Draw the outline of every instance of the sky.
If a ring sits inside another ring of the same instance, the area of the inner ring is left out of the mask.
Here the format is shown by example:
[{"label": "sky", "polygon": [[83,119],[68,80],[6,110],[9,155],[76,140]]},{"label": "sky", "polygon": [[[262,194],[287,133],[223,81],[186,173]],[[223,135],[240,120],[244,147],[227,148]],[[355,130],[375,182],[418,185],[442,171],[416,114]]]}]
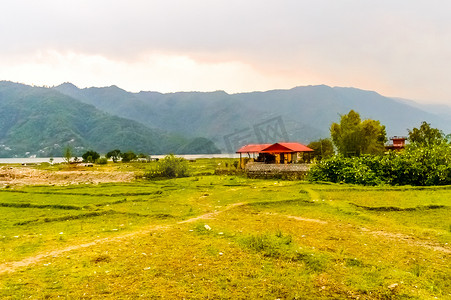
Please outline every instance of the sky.
[{"label": "sky", "polygon": [[0,79],[40,86],[52,86],[70,82],[80,87],[116,85],[128,91],[157,91],[162,92],[223,90],[230,93],[287,89],[299,86],[323,84],[331,86],[352,87],[375,91],[385,96],[405,98],[424,103],[451,104],[451,1],[447,0],[207,0],[71,0],[0,0]]}]

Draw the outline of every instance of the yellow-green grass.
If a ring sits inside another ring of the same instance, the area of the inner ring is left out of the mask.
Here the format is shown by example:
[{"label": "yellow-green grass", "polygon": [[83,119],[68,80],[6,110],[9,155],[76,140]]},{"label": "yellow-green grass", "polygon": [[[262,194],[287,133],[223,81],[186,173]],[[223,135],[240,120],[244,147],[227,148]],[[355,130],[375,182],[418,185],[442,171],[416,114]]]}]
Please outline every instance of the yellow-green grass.
[{"label": "yellow-green grass", "polygon": [[[451,188],[365,188],[342,185],[319,185],[295,181],[255,180],[234,176],[199,176],[179,179],[64,187],[24,187],[15,192],[0,191],[1,203],[31,203],[33,207],[2,207],[0,211],[8,220],[0,220],[1,262],[18,260],[48,251],[100,240],[97,244],[47,257],[8,273],[0,274],[0,297],[8,299],[76,298],[147,299],[198,299],[203,298],[222,299],[418,299],[451,298],[451,240]],[[206,217],[188,222],[180,222],[202,215]],[[81,208],[62,209],[61,205]]]},{"label": "yellow-green grass", "polygon": [[[118,184],[105,184],[81,186],[30,186],[14,190],[6,189],[0,190],[0,210],[5,218],[0,219],[0,246],[7,250],[0,252],[0,261],[4,262],[42,251],[71,244],[75,241],[84,242],[111,234],[116,234],[122,231],[135,229],[141,226],[175,222],[197,215],[217,210],[240,199],[247,201],[258,200],[262,192],[254,185],[247,184],[248,180],[243,178],[210,176],[202,178],[191,177],[174,180],[166,180]],[[277,193],[279,197],[291,197],[291,191]],[[264,189],[273,182],[260,181],[260,188]]]}]

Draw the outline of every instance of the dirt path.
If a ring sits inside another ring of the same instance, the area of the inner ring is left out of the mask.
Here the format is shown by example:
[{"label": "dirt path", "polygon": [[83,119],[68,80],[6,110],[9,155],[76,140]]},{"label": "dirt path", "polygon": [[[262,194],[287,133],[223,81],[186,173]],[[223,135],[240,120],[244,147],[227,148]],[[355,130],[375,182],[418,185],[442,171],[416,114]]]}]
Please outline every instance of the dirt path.
[{"label": "dirt path", "polygon": [[176,224],[190,223],[194,222],[198,220],[207,219],[211,219],[215,217],[217,215],[223,212],[239,206],[242,206],[248,204],[248,203],[241,202],[239,203],[235,203],[227,206],[224,210],[218,211],[213,212],[202,215],[182,221],[181,221]]},{"label": "dirt path", "polygon": [[100,171],[88,170],[79,167],[74,167],[73,170],[51,171],[41,170],[30,167],[12,167],[4,166],[0,168],[0,187],[11,186],[36,185],[46,185],[50,184],[55,185],[62,185],[92,183],[119,182],[128,182],[135,179],[135,172]]},{"label": "dirt path", "polygon": [[265,214],[272,215],[276,215],[291,219],[297,220],[298,221],[311,222],[321,224],[327,224],[328,222],[321,220],[317,219],[305,218],[304,217],[288,215],[275,213],[267,213]]},{"label": "dirt path", "polygon": [[0,265],[0,275],[11,272],[17,271],[17,269],[29,266],[37,263],[49,257],[57,257],[63,255],[64,253],[105,243],[117,242],[134,237],[145,235],[158,230],[166,229],[179,224],[191,223],[200,220],[207,219],[211,219],[224,212],[236,207],[245,205],[248,203],[234,203],[221,210],[205,214],[175,223],[168,225],[158,225],[150,226],[140,230],[117,236],[98,239],[88,243],[81,244],[70,246],[65,248],[43,253],[28,257],[19,261],[7,262]]},{"label": "dirt path", "polygon": [[[428,241],[417,240],[415,237],[399,233],[388,232],[379,230],[380,231],[373,231],[366,228],[360,228],[361,232],[367,233],[375,236],[382,237],[399,242],[400,241],[407,243],[408,245],[428,248],[437,251],[449,254],[451,254],[451,249],[434,242]],[[296,216],[282,214],[272,213],[266,213],[272,215],[293,219],[298,221],[307,222],[311,222],[321,224],[328,224],[328,222],[321,220],[317,219],[313,219]]]},{"label": "dirt path", "polygon": [[415,237],[404,234],[388,232],[379,230],[380,231],[372,231],[362,227],[360,231],[369,233],[375,236],[382,237],[392,240],[398,241],[402,241],[410,245],[415,246],[425,247],[433,250],[451,254],[451,249],[443,246],[439,244],[433,242],[427,241],[416,240]]},{"label": "dirt path", "polygon": [[[442,252],[450,254],[451,253],[451,249],[443,246],[437,243],[425,241],[417,240],[416,241],[415,237],[399,233],[395,233],[383,231],[372,231],[365,228],[361,228],[361,232],[366,232],[375,236],[383,237],[389,239],[397,241],[402,241],[410,245],[415,246],[425,247],[433,250]],[[304,188],[305,191],[307,191],[312,201],[319,201],[321,197],[319,193],[316,190],[308,188]],[[315,222],[325,224],[328,222],[314,219],[308,219],[294,216],[284,215],[285,217],[303,221]]]}]

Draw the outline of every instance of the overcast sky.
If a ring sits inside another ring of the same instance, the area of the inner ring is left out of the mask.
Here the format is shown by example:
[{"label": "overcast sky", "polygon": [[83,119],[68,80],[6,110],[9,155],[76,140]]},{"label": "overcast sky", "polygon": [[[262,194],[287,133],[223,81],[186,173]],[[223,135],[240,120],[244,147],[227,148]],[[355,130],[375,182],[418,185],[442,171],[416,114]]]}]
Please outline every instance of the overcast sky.
[{"label": "overcast sky", "polygon": [[71,0],[0,0],[0,80],[9,80],[29,84],[50,86],[69,81],[80,87],[116,85],[129,91],[158,91],[163,92],[224,90],[231,93],[321,84],[352,87],[376,91],[386,96],[400,97],[426,102],[451,103],[451,1],[447,0],[226,0]]}]

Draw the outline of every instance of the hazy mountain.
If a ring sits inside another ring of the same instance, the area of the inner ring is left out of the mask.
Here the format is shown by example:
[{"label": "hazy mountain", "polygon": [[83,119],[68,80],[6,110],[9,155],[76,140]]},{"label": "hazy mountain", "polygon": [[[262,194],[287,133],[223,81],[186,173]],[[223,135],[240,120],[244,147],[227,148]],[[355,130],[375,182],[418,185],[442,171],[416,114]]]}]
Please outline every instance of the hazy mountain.
[{"label": "hazy mountain", "polygon": [[446,105],[442,104],[426,104],[415,102],[416,101],[400,98],[392,98],[395,100],[407,105],[412,106],[427,112],[438,115],[445,119],[449,121],[451,121],[451,106]]},{"label": "hazy mountain", "polygon": [[324,85],[299,87],[287,90],[230,94],[220,91],[203,93],[199,92],[162,93],[152,92],[129,93],[115,86],[100,88],[79,89],[73,85],[67,83],[54,88],[61,92],[112,114],[138,121],[150,127],[159,128],[189,136],[203,136],[211,139],[225,151],[235,151],[238,145],[255,142],[272,142],[284,140],[298,141],[305,143],[324,137],[329,137],[329,128],[332,122],[338,121],[340,114],[346,114],[352,109],[360,113],[361,117],[379,120],[386,126],[388,135],[406,135],[408,128],[418,127],[422,121],[427,121],[447,133],[451,132],[451,125],[448,116],[426,111],[420,107],[383,96],[375,92],[352,88],[330,87]]},{"label": "hazy mountain", "polygon": [[73,146],[78,155],[90,148],[103,153],[116,148],[154,154],[174,152],[187,154],[204,153],[233,152],[239,147],[248,143],[266,143],[287,140],[305,143],[329,136],[330,124],[339,120],[340,114],[347,114],[351,108],[360,113],[362,117],[379,120],[386,126],[388,135],[407,135],[407,128],[418,127],[424,120],[447,133],[451,132],[451,115],[449,107],[424,106],[407,100],[384,97],[374,92],[351,88],[329,87],[324,85],[299,87],[287,90],[231,94],[220,91],[206,93],[198,92],[163,93],[151,92],[130,93],[115,86],[108,87],[80,89],[69,83],[52,88],[33,87],[4,81],[0,83],[0,157],[23,156],[60,156],[67,145]]},{"label": "hazy mountain", "polygon": [[[103,153],[114,149],[129,150],[151,154],[162,154],[172,152],[182,149],[188,152],[192,151],[203,152],[198,146],[188,147],[195,140],[183,138],[179,135],[171,134],[159,129],[151,129],[138,122],[109,114],[55,90],[47,88],[32,87],[20,84],[3,81],[0,85],[0,157],[29,156],[61,156],[65,147],[71,146],[77,155],[81,155],[84,151],[91,149]],[[209,145],[208,151],[215,150],[214,145]]]}]

